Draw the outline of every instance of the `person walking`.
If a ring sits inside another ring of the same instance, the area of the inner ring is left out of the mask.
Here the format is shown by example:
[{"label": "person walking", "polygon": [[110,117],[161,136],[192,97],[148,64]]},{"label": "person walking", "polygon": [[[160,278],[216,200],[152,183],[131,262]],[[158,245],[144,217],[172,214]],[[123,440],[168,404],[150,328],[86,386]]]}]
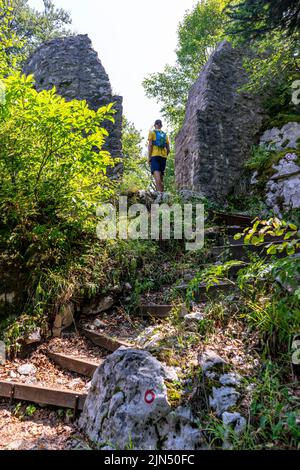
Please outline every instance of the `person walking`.
[{"label": "person walking", "polygon": [[149,141],[148,148],[148,154],[149,164],[151,168],[151,172],[155,180],[156,190],[160,193],[164,193],[164,182],[163,182],[166,165],[167,157],[170,152],[170,143],[169,138],[166,133],[162,131],[162,121],[158,119],[154,124],[154,130],[149,132],[148,141]]}]

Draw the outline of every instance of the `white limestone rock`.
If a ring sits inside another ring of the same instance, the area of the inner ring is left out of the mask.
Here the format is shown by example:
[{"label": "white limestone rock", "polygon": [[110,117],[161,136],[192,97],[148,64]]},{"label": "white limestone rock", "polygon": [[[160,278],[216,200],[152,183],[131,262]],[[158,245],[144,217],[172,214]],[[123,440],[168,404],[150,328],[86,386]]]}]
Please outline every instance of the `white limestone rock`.
[{"label": "white limestone rock", "polygon": [[290,122],[286,124],[280,129],[274,128],[265,131],[260,140],[260,145],[265,147],[270,150],[276,150],[280,151],[286,148],[298,148],[299,144],[300,134],[300,123]]},{"label": "white limestone rock", "polygon": [[278,164],[272,167],[277,171],[266,184],[266,202],[269,207],[273,209],[278,216],[281,216],[281,211],[287,211],[300,208],[300,167],[295,162],[298,158],[296,154],[292,153],[288,153],[280,160]]},{"label": "white limestone rock", "polygon": [[204,373],[213,369],[218,365],[225,365],[226,363],[224,359],[223,359],[217,354],[214,351],[207,349],[202,354],[199,359],[199,362],[202,369]]},{"label": "white limestone rock", "polygon": [[35,330],[28,334],[27,338],[25,340],[25,344],[29,345],[41,342],[41,328],[36,328]]},{"label": "white limestone rock", "polygon": [[108,295],[94,300],[93,302],[88,305],[84,305],[83,308],[83,314],[86,315],[96,315],[102,312],[109,310],[114,304],[114,299],[113,297]]},{"label": "white limestone rock", "polygon": [[177,449],[185,449],[194,450],[202,447],[202,436],[190,413],[177,409],[174,414],[168,401],[166,387],[164,382],[165,374],[163,365],[146,351],[131,349],[120,348],[105,360],[103,364],[95,372],[82,415],[79,421],[79,427],[88,437],[101,448],[108,446],[113,449],[126,449],[129,445],[136,450],[156,450],[161,447],[166,450]]},{"label": "white limestone rock", "polygon": [[29,364],[24,364],[18,367],[17,372],[21,375],[27,376],[34,375],[37,371],[36,367],[32,364],[28,363]]},{"label": "white limestone rock", "polygon": [[237,392],[235,388],[223,386],[218,388],[213,387],[212,392],[212,396],[209,397],[209,401],[210,405],[216,412],[218,416],[221,416],[222,414],[233,406],[235,406],[240,396],[240,392]]},{"label": "white limestone rock", "polygon": [[219,380],[222,385],[227,386],[237,386],[240,384],[241,378],[238,374],[234,373],[227,373],[229,374],[224,374],[220,376]]}]

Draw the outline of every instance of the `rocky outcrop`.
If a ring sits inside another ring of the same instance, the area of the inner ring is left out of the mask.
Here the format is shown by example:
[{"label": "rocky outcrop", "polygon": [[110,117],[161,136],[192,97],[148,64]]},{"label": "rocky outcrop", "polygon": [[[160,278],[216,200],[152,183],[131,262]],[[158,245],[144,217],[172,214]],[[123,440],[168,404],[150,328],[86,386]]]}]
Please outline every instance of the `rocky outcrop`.
[{"label": "rocky outcrop", "polygon": [[114,305],[115,301],[115,300],[112,296],[108,295],[109,296],[104,296],[99,298],[95,298],[90,304],[83,305],[82,312],[85,315],[96,315],[100,313],[108,310]]},{"label": "rocky outcrop", "polygon": [[240,177],[243,166],[250,154],[252,145],[258,141],[258,134],[261,127],[263,117],[259,99],[244,91],[239,91],[240,87],[247,82],[247,75],[242,66],[243,54],[240,50],[233,48],[228,42],[223,41],[212,54],[189,93],[184,124],[176,139],[176,150],[175,161],[176,183],[178,188],[201,192],[206,196],[215,200],[224,201],[226,197],[235,187]]},{"label": "rocky outcrop", "polygon": [[95,373],[79,424],[80,427],[93,442],[103,449],[165,450],[192,450],[199,449],[204,446],[201,432],[195,423],[190,408],[181,407],[172,410],[168,401],[165,381],[168,375],[161,363],[146,351],[120,348],[105,360]]},{"label": "rocky outcrop", "polygon": [[273,128],[265,131],[260,139],[260,145],[270,150],[274,150],[281,151],[287,148],[291,148],[296,149],[300,146],[300,123],[294,122],[290,122],[286,124],[280,129],[278,128]]},{"label": "rocky outcrop", "polygon": [[278,165],[273,165],[273,169],[277,171],[275,173],[266,184],[266,203],[278,216],[282,216],[282,212],[287,212],[300,208],[300,167],[295,161],[299,161],[299,157],[293,153],[288,153],[279,161]]},{"label": "rocky outcrop", "polygon": [[234,410],[241,398],[241,382],[242,378],[238,373],[225,371],[230,367],[220,356],[210,349],[206,349],[199,357],[199,362],[202,372],[201,384],[195,389],[192,399],[198,407],[200,402],[206,401],[208,396],[209,405],[223,422],[225,433],[222,447],[227,448],[231,447],[230,441],[233,431],[237,435],[241,434],[245,429],[246,425],[246,419],[238,412]]},{"label": "rocky outcrop", "polygon": [[27,62],[24,68],[25,75],[34,74],[37,91],[48,90],[55,86],[58,93],[68,100],[76,99],[79,100],[86,100],[91,109],[97,110],[102,106],[115,102],[115,108],[117,112],[114,116],[116,124],[106,121],[105,126],[109,132],[109,137],[105,146],[110,152],[113,157],[118,157],[122,156],[122,145],[121,141],[122,133],[122,97],[118,96],[113,96],[109,78],[96,53],[92,47],[91,41],[87,35],[73,36],[50,40],[41,45]]},{"label": "rocky outcrop", "polygon": [[[272,165],[273,174],[269,178],[265,187],[265,201],[268,207],[273,210],[276,215],[281,216],[283,213],[300,208],[300,159],[299,155],[300,141],[300,123],[291,122],[284,125],[281,129],[273,128],[265,131],[260,140],[260,146],[268,150],[276,152],[269,157],[278,161]],[[255,172],[252,177],[252,185],[255,186],[263,175]],[[277,154],[281,158],[278,160]]]}]

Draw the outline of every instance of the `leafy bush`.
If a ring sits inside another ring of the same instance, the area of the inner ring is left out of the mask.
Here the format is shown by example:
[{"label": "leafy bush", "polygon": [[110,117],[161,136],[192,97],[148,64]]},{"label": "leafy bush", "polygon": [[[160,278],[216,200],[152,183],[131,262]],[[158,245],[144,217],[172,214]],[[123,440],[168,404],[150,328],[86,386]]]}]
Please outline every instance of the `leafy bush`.
[{"label": "leafy bush", "polygon": [[259,146],[257,147],[253,147],[251,156],[247,161],[245,165],[246,168],[251,170],[255,170],[259,171],[263,169],[268,161],[270,160],[271,151],[263,147]]},{"label": "leafy bush", "polygon": [[143,139],[140,132],[135,128],[134,124],[129,121],[123,116],[123,126],[122,141],[124,160],[123,158],[124,172],[120,188],[121,193],[134,192],[141,189],[147,189],[151,179],[151,175],[147,157],[142,154],[142,145]]},{"label": "leafy bush", "polygon": [[293,223],[286,222],[275,217],[268,220],[261,220],[257,217],[254,221],[253,226],[245,229],[243,234],[239,233],[234,236],[235,241],[244,237],[244,241],[245,245],[252,245],[257,246],[263,243],[266,237],[283,237],[283,241],[280,240],[275,243],[271,241],[267,246],[267,253],[270,254],[283,253],[285,250],[288,255],[296,254],[295,253],[300,247],[300,229]]},{"label": "leafy bush", "polygon": [[[253,256],[250,264],[243,267],[240,261],[232,261],[203,270],[190,282],[186,297],[190,302],[196,298],[200,282],[205,282],[207,290],[224,280],[232,284],[238,294],[238,310],[237,317],[244,320],[248,326],[258,332],[262,348],[266,354],[277,355],[280,351],[287,352],[290,346],[292,337],[300,331],[300,309],[299,305],[300,293],[299,285],[300,275],[300,259],[294,252],[300,248],[299,233],[297,226],[292,223],[283,221],[273,217],[267,221],[256,219],[252,227],[246,228],[243,234],[236,234],[235,239],[244,238],[245,245],[259,245],[265,241],[265,237],[269,237],[270,241],[266,246],[267,253],[274,256],[268,259]],[[228,270],[234,266],[241,266],[236,281],[228,278]],[[286,252],[288,256],[278,259],[277,255]],[[208,318],[213,317],[208,312]],[[273,241],[274,236],[277,240]]]},{"label": "leafy bush", "polygon": [[[10,212],[11,218],[29,213],[33,215],[40,214],[44,216],[44,221],[51,219],[55,221],[57,217],[78,218],[82,221],[95,210],[97,203],[112,194],[106,172],[107,165],[114,164],[108,152],[101,150],[108,132],[101,125],[105,119],[113,120],[112,105],[100,108],[97,112],[90,110],[85,102],[75,101],[68,102],[56,94],[54,90],[38,93],[33,89],[33,76],[26,77],[17,73],[4,80],[5,88],[5,101],[0,107],[0,137],[1,147],[0,154],[1,202],[2,208],[14,206],[14,210]],[[39,235],[43,229],[42,222],[37,228]],[[8,213],[5,218],[7,222]]]},{"label": "leafy bush", "polygon": [[108,132],[101,126],[104,120],[113,120],[114,111],[111,104],[96,111],[90,110],[84,101],[66,101],[55,93],[55,89],[38,93],[33,87],[33,77],[26,77],[17,72],[4,79],[5,99],[0,106],[0,242],[2,249],[0,256],[0,268],[3,273],[13,264],[18,272],[23,274],[25,299],[16,314],[21,316],[18,324],[14,324],[10,332],[12,339],[25,334],[37,323],[44,328],[44,320],[52,303],[52,312],[58,298],[63,302],[67,288],[68,273],[72,272],[71,266],[74,258],[88,251],[91,244],[96,242],[96,206],[113,194],[112,184],[106,174],[107,166],[114,164],[110,154],[102,149]]}]

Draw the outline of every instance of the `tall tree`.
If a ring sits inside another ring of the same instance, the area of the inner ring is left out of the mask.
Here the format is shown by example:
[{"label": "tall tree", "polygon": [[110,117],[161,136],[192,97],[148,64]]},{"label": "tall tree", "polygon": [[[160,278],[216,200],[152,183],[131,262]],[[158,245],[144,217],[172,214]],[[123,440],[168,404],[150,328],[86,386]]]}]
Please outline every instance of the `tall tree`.
[{"label": "tall tree", "polygon": [[10,7],[10,13],[7,17],[7,25],[10,31],[18,40],[18,46],[17,48],[12,45],[6,49],[7,54],[12,58],[20,65],[24,62],[29,55],[43,42],[56,37],[70,35],[71,31],[68,27],[72,21],[69,13],[61,8],[56,8],[52,0],[43,0],[44,5],[44,9],[40,12],[35,9],[30,7],[27,0],[2,0]]},{"label": "tall tree", "polygon": [[205,0],[197,3],[191,11],[186,13],[178,28],[178,45],[176,51],[177,59],[175,65],[166,65],[163,71],[158,73],[152,74],[145,78],[143,85],[147,95],[152,98],[154,97],[161,106],[162,113],[167,120],[175,129],[181,126],[184,116],[184,111],[189,89],[198,76],[201,69],[205,64],[211,52],[219,41],[225,38],[224,30],[226,19],[224,12],[224,8],[228,3],[229,0]]},{"label": "tall tree", "polygon": [[123,123],[122,142],[124,158],[123,160],[124,172],[120,188],[122,192],[134,191],[138,189],[145,189],[149,186],[150,174],[148,160],[143,154],[143,138],[140,131],[136,129],[133,123],[128,120],[124,115],[123,118]]},{"label": "tall tree", "polygon": [[227,8],[228,15],[231,20],[231,34],[237,34],[245,40],[247,40],[263,36],[275,30],[278,30],[288,36],[293,34],[300,30],[300,5],[299,0],[245,0],[238,2],[232,0]]},{"label": "tall tree", "polygon": [[[0,0],[0,78],[8,74],[11,69],[14,68],[20,57],[20,51],[22,44],[15,32],[11,28],[11,23],[13,20],[13,9],[11,5],[11,1],[7,0]],[[9,53],[13,50],[14,54]]]},{"label": "tall tree", "polygon": [[290,113],[292,109],[291,104],[292,82],[299,76],[300,70],[300,5],[299,0],[232,0],[225,10],[229,19],[226,30],[234,44],[244,46],[245,43],[257,53],[254,59],[245,61],[245,65],[249,73],[250,80],[248,85],[249,89],[258,91],[266,97],[265,104],[270,116],[279,111]]}]

